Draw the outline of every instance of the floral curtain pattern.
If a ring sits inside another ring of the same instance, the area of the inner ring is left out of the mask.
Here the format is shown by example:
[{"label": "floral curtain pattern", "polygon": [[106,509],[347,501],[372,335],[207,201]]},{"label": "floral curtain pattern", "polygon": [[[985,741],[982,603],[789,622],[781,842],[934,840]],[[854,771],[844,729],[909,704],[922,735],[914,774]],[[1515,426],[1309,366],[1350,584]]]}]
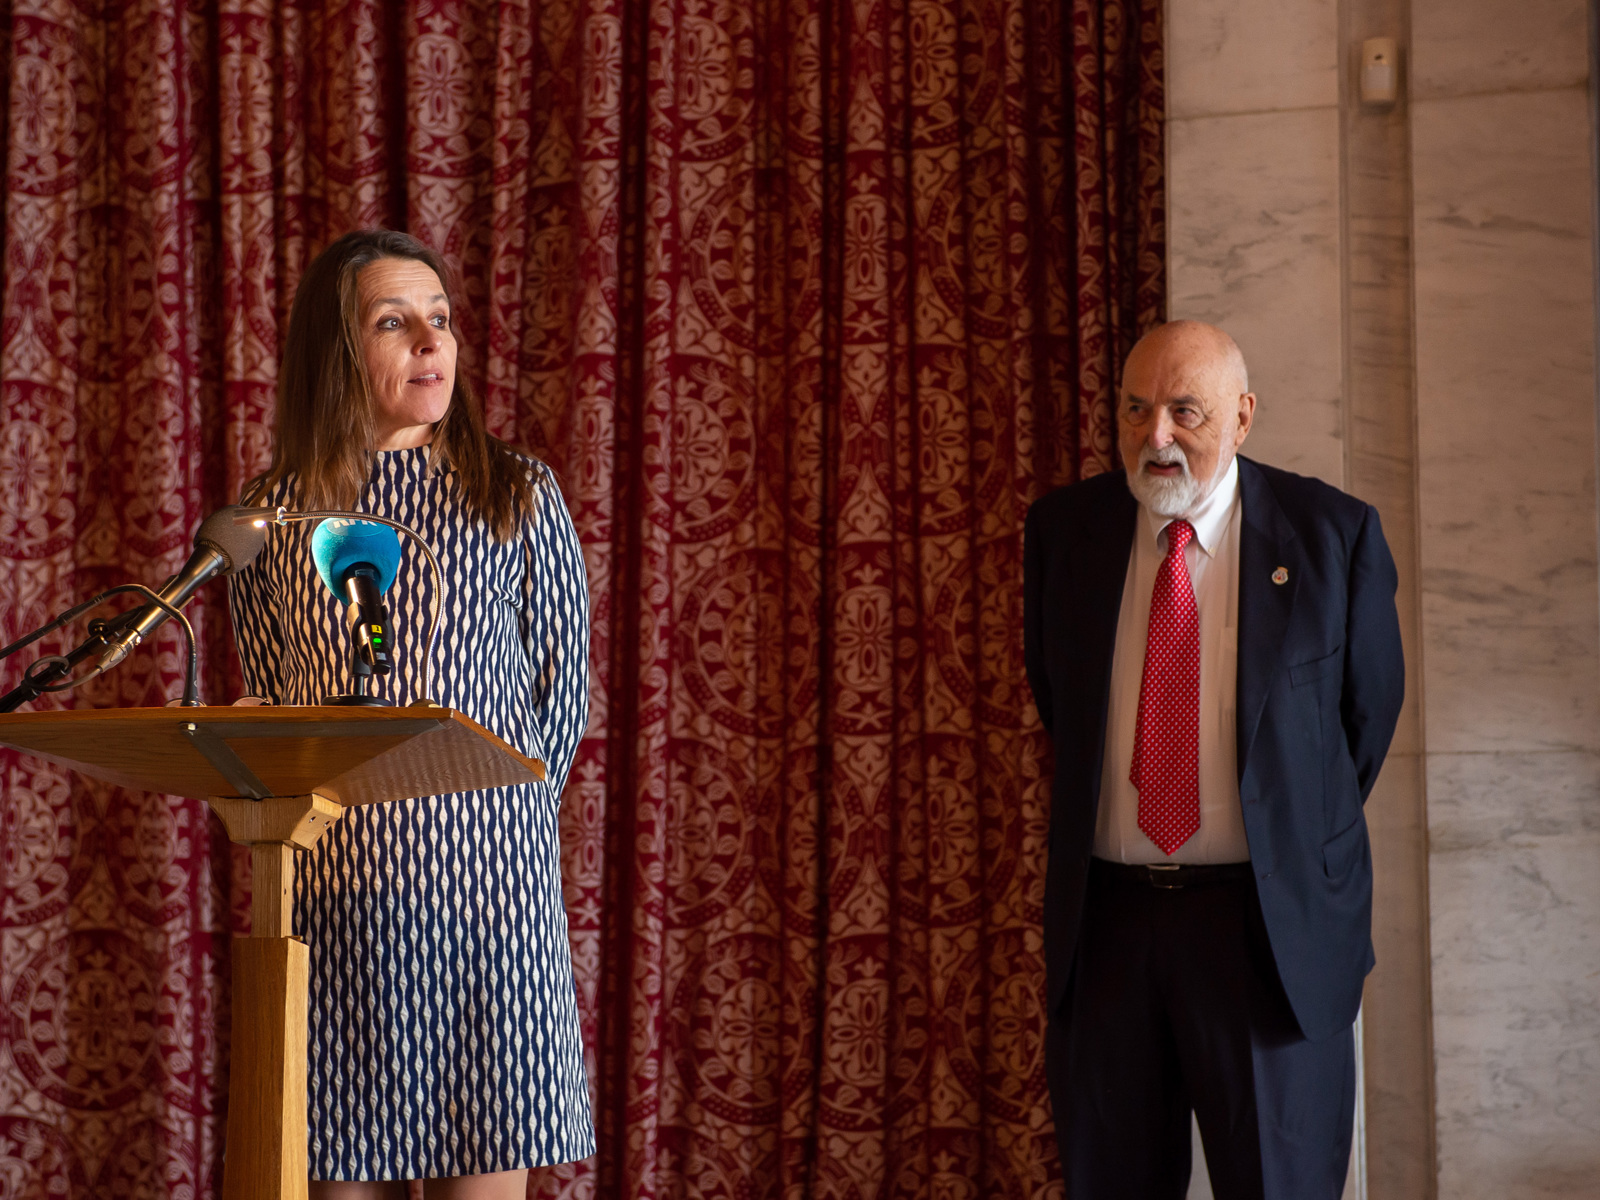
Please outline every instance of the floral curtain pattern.
[{"label": "floral curtain pattern", "polygon": [[[601,1143],[596,1160],[535,1173],[532,1194],[617,1197],[1038,1196],[1058,1187],[1042,1071],[1039,932],[1047,762],[1020,659],[1020,531],[1025,504],[1046,488],[1108,467],[1115,364],[1164,308],[1160,7],[1154,0],[474,0],[10,2],[2,23],[4,183],[0,305],[0,640],[9,641],[104,585],[161,580],[187,556],[192,528],[266,462],[279,338],[300,272],[322,244],[356,225],[403,226],[442,250],[457,275],[457,326],[493,430],[555,465],[587,550],[595,610],[593,722],[563,801],[564,870]],[[0,895],[0,1197],[211,1197],[219,1184],[227,1052],[229,935],[248,928],[248,870],[200,802],[122,792],[4,753]],[[113,673],[51,703],[156,705],[178,692],[181,644],[170,626]],[[220,586],[192,604],[211,700],[238,694]],[[0,665],[0,689],[12,686],[34,648]]]}]

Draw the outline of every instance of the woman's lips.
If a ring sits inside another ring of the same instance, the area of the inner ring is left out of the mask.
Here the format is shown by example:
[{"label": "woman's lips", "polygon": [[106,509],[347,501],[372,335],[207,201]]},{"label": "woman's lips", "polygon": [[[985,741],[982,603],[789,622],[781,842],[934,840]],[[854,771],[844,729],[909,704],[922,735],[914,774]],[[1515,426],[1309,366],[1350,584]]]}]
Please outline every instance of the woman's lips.
[{"label": "woman's lips", "polygon": [[430,373],[420,376],[411,378],[408,383],[419,386],[428,387],[436,387],[443,386],[444,381],[442,377],[437,374]]}]

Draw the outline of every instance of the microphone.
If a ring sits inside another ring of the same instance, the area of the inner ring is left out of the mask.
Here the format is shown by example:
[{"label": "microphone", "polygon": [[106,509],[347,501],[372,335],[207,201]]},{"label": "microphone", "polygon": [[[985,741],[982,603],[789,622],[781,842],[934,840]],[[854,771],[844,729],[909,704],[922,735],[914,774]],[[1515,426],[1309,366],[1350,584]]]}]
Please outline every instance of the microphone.
[{"label": "microphone", "polygon": [[382,598],[394,580],[402,556],[398,536],[387,524],[333,517],[319,523],[312,536],[311,552],[321,579],[332,593],[346,603],[347,615],[356,632],[354,669],[358,677],[390,674],[393,663],[393,636]]},{"label": "microphone", "polygon": [[[412,527],[390,518],[341,510],[315,510],[291,511],[284,505],[273,510],[256,508],[234,517],[235,522],[253,524],[261,528],[305,522],[319,523],[313,537],[313,556],[320,541],[327,561],[318,564],[320,577],[335,595],[348,605],[351,599],[346,570],[368,559],[372,572],[350,572],[372,584],[371,592],[358,583],[365,593],[366,610],[386,619],[361,622],[370,641],[371,625],[377,624],[387,658],[393,658],[393,642],[380,598],[392,581],[400,560],[396,533],[373,534],[373,526],[381,526],[410,538],[427,563],[433,585],[426,643],[420,666],[421,696],[427,696],[432,658],[438,632],[444,585],[438,559],[427,540]],[[366,551],[344,555],[336,546],[354,546],[352,526],[360,527],[360,536],[384,538],[384,542],[366,542]],[[357,646],[351,668],[364,689],[373,671]],[[388,702],[364,694],[325,698],[323,703],[384,705]],[[360,603],[350,617],[358,622],[362,615]],[[326,533],[320,526],[329,523]]]},{"label": "microphone", "polygon": [[157,628],[171,618],[171,609],[181,609],[198,589],[213,578],[231,575],[250,563],[262,550],[266,535],[264,527],[236,522],[237,515],[254,511],[244,506],[229,506],[218,510],[202,522],[194,536],[194,549],[182,568],[156,593],[170,608],[150,604],[129,611],[109,624],[102,636],[107,643],[95,662],[97,671],[110,670]]},{"label": "microphone", "polygon": [[[184,704],[198,704],[195,646],[187,619],[178,611],[204,583],[219,575],[231,575],[250,563],[262,550],[266,536],[265,523],[256,521],[263,510],[231,505],[217,511],[201,523],[194,536],[195,547],[186,563],[157,593],[138,585],[123,585],[105,592],[6,648],[8,655],[118,593],[137,590],[155,598],[152,603],[129,610],[112,620],[90,622],[90,636],[67,654],[39,659],[24,674],[22,682],[0,697],[0,713],[8,713],[50,691],[73,687],[117,665],[161,624],[177,615],[183,623],[189,648]],[[86,662],[93,665],[82,677],[73,673]]]}]

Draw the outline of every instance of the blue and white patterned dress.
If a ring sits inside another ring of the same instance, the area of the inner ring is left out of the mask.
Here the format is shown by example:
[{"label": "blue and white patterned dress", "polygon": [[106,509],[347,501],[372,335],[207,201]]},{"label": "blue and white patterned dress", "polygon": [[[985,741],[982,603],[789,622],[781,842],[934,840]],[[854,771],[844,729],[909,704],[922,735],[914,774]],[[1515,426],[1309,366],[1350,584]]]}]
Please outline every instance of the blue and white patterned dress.
[{"label": "blue and white patterned dress", "polygon": [[[439,558],[446,588],[430,681],[433,700],[465,713],[547,767],[549,781],[489,791],[414,799],[349,809],[299,865],[294,922],[310,948],[310,1175],[324,1180],[377,1180],[459,1176],[564,1162],[593,1154],[594,1139],[560,877],[557,801],[586,724],[589,622],[584,566],[573,525],[549,470],[529,459],[538,509],[505,544],[457,502],[450,473],[430,473],[427,448],[381,452],[357,508],[402,521],[421,532]],[[232,581],[231,606],[247,687],[276,704],[307,705],[352,688],[344,607],[319,580],[310,554],[310,524],[271,529],[262,554]],[[433,586],[425,558],[402,537],[402,566],[385,599],[397,645],[397,670],[373,689],[399,706],[418,698]],[[285,486],[265,502],[288,503]]]}]

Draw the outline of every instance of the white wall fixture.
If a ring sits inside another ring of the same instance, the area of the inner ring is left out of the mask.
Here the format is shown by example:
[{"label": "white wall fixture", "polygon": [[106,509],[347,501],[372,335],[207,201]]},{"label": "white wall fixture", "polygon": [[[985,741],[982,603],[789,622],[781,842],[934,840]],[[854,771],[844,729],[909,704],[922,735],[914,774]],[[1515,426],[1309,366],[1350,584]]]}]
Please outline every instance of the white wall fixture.
[{"label": "white wall fixture", "polygon": [[1363,105],[1386,106],[1394,104],[1398,97],[1399,81],[1397,40],[1388,36],[1366,39],[1362,45],[1360,77],[1360,94]]}]

